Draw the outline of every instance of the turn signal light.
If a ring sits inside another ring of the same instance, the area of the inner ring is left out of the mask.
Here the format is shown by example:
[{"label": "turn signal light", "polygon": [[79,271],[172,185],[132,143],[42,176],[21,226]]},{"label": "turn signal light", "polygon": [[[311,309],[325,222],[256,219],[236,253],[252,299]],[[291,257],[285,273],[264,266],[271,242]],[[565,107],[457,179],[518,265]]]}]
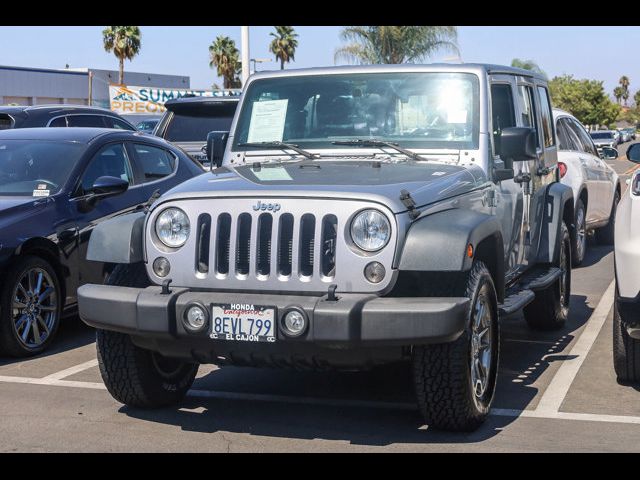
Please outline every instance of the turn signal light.
[{"label": "turn signal light", "polygon": [[564,162],[558,162],[558,166],[559,170],[560,178],[562,178],[566,175],[568,167],[567,166]]}]

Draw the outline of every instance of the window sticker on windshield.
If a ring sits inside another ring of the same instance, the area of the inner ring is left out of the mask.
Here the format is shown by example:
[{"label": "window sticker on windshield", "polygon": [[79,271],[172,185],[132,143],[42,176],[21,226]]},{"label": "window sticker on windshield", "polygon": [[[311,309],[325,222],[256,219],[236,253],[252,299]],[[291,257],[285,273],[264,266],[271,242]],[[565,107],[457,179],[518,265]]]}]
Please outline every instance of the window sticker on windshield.
[{"label": "window sticker on windshield", "polygon": [[42,190],[38,189],[33,191],[33,197],[48,197],[50,194],[50,190]]},{"label": "window sticker on windshield", "polygon": [[287,98],[282,100],[271,100],[258,102],[254,102],[252,111],[247,142],[259,142],[282,141],[287,108],[288,102]]},{"label": "window sticker on windshield", "polygon": [[45,190],[47,189],[47,185],[45,184],[38,184],[37,186],[37,190]]},{"label": "window sticker on windshield", "polygon": [[292,180],[292,178],[287,171],[283,168],[265,168],[256,171],[252,170],[251,171],[259,180],[264,181],[271,181]]}]

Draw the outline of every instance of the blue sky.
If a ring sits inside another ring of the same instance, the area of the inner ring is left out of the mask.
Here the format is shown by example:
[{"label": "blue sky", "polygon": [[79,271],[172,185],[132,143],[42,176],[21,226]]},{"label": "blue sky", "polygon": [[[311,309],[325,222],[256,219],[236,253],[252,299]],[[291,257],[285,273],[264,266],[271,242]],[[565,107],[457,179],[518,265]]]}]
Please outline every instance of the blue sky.
[{"label": "blue sky", "polygon": [[[514,57],[535,60],[551,77],[569,72],[576,77],[603,80],[609,94],[622,74],[630,77],[632,95],[640,86],[640,63],[635,60],[634,47],[640,43],[640,27],[555,27],[463,26],[458,28],[458,40],[462,61],[509,64]],[[103,51],[101,39],[101,27],[39,27],[0,27],[0,64],[5,65],[50,68],[64,68],[66,63],[72,67],[117,68],[117,62],[114,56]],[[185,75],[191,76],[191,88],[209,88],[213,82],[221,83],[209,65],[208,46],[217,35],[228,35],[240,44],[240,28],[231,26],[185,27],[141,26],[143,50],[132,62],[126,62],[124,70]],[[295,26],[299,36],[299,47],[296,53],[296,61],[290,64],[290,68],[334,65],[334,50],[341,45],[338,26]],[[269,33],[274,27],[251,27],[251,58],[273,57],[268,53]],[[280,68],[276,62],[258,65],[259,70]],[[452,55],[441,51],[430,60],[440,61]]]}]

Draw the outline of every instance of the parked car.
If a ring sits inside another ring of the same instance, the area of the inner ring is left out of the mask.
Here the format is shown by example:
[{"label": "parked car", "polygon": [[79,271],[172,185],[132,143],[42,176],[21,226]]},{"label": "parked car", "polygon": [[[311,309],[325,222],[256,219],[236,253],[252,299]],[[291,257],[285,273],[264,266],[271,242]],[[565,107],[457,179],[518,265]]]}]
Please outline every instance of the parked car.
[{"label": "parked car", "polygon": [[79,127],[112,128],[127,130],[135,130],[134,126],[116,113],[104,108],[73,105],[40,105],[38,106],[0,106],[0,130],[23,128],[46,127]]},{"label": "parked car", "polygon": [[[640,242],[640,170],[635,170],[629,182],[629,187],[624,193],[617,209],[615,232],[615,277],[616,283],[613,326],[613,354],[614,366],[617,377],[620,382],[640,382],[640,250],[638,246]],[[629,146],[626,156],[629,161],[640,164],[640,142]]]},{"label": "parked car", "polygon": [[0,131],[0,304],[0,355],[25,356],[40,353],[49,345],[55,334],[62,316],[73,311],[77,304],[76,288],[86,282],[100,282],[111,266],[85,260],[88,239],[93,228],[105,219],[142,209],[155,191],[164,192],[185,180],[204,172],[201,166],[177,148],[158,138],[126,130],[83,128],[34,128]]},{"label": "parked car", "polygon": [[619,131],[615,129],[611,131],[614,137],[616,144],[616,146],[621,144],[622,142],[622,137]]},{"label": "parked car", "polygon": [[620,137],[620,144],[625,143],[631,140],[631,137],[629,133],[626,129],[624,129],[620,128],[622,129],[617,129],[618,132]]},{"label": "parked car", "polygon": [[558,165],[561,182],[572,188],[574,201],[574,224],[576,228],[576,234],[572,240],[572,256],[573,266],[579,266],[584,259],[587,246],[587,237],[592,231],[599,243],[612,246],[615,221],[615,209],[620,198],[621,190],[618,175],[603,158],[613,159],[618,157],[617,149],[606,146],[602,147],[599,153],[583,125],[569,113],[555,108],[553,112],[558,140]]},{"label": "parked car", "polygon": [[204,150],[207,142],[207,134],[212,131],[229,131],[238,102],[238,97],[198,97],[186,97],[167,101],[165,104],[166,110],[155,129],[154,134],[163,138],[181,148],[191,156],[203,164],[206,168],[210,167]]},{"label": "parked car", "polygon": [[632,127],[630,128],[626,128],[622,130],[627,133],[628,137],[628,141],[635,140],[636,138],[636,129]]},{"label": "parked car", "polygon": [[[410,359],[419,408],[430,426],[451,430],[476,429],[491,410],[498,372],[499,318],[521,310],[531,328],[559,329],[569,313],[573,201],[571,189],[557,181],[557,150],[546,78],[531,71],[491,65],[405,65],[291,70],[257,74],[249,78],[224,151],[225,133],[211,134],[210,162],[223,166],[185,183],[159,198],[148,213],[131,214],[96,227],[92,236],[87,258],[118,263],[105,285],[85,285],[78,290],[81,319],[96,328],[99,365],[106,387],[117,400],[131,406],[150,407],[177,403],[191,386],[200,363],[353,369]],[[113,251],[131,251],[131,259],[123,262]]]},{"label": "parked car", "polygon": [[146,133],[152,134],[159,121],[159,119],[147,119],[149,120],[144,120],[136,124],[136,130]]},{"label": "parked car", "polygon": [[600,131],[593,131],[589,133],[597,149],[604,147],[608,147],[613,148],[617,147],[618,143],[613,131],[607,130]]}]

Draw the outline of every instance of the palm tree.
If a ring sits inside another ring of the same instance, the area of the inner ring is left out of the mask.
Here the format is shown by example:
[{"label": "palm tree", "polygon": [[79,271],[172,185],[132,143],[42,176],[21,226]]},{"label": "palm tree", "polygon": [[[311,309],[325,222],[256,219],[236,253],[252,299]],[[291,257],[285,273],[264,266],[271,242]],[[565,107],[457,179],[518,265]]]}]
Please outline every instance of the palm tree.
[{"label": "palm tree", "polygon": [[292,26],[275,26],[276,32],[271,32],[270,35],[274,37],[269,46],[269,51],[275,55],[276,59],[280,61],[281,69],[282,71],[284,68],[284,64],[294,60],[295,51],[298,45],[297,35]]},{"label": "palm tree", "polygon": [[512,67],[520,68],[532,71],[546,76],[546,74],[539,66],[535,61],[531,60],[523,60],[518,58],[514,58],[511,63]]},{"label": "palm tree", "polygon": [[623,87],[619,86],[617,87],[615,87],[613,91],[613,94],[616,99],[617,103],[619,104],[621,103],[620,101],[624,94],[624,90]]},{"label": "palm tree", "polygon": [[124,84],[124,59],[131,61],[140,51],[141,47],[141,33],[138,26],[108,26],[103,31],[103,44],[105,51],[110,52],[112,51],[119,61],[119,84]]},{"label": "palm tree", "polygon": [[629,93],[628,89],[630,84],[630,80],[627,76],[623,75],[619,80],[620,85],[623,90],[623,94],[620,96],[624,99],[625,105],[626,107],[627,105],[627,101],[629,97]]},{"label": "palm tree", "polygon": [[334,61],[342,59],[352,63],[371,64],[396,64],[420,61],[432,55],[438,50],[443,49],[459,53],[456,43],[457,39],[457,28],[453,26],[348,26],[343,29],[340,35],[342,40],[350,43],[335,50]]},{"label": "palm tree", "polygon": [[242,85],[239,76],[241,69],[241,62],[239,58],[239,52],[234,41],[227,36],[218,36],[213,43],[209,46],[210,62],[210,67],[217,69],[217,75],[223,78],[223,89],[238,88]]}]

